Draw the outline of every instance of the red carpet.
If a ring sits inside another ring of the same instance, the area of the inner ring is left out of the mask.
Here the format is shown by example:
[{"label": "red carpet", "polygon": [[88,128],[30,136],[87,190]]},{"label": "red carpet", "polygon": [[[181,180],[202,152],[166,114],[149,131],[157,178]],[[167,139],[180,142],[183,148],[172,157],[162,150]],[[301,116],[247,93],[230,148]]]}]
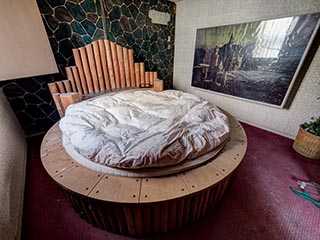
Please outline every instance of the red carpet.
[{"label": "red carpet", "polygon": [[[244,124],[248,139],[248,151],[243,161],[234,174],[228,189],[220,205],[196,224],[184,227],[172,233],[157,237],[157,239],[188,239],[245,240],[252,239],[311,240],[320,239],[320,209],[311,203],[297,196],[290,191],[290,186],[297,188],[296,180],[314,181],[320,183],[320,161],[308,159],[300,156],[292,149],[293,140]],[[27,173],[22,232],[22,239],[39,240],[59,239],[63,240],[76,239],[96,240],[105,239],[112,240],[129,238],[109,233],[91,226],[79,217],[68,204],[59,189],[43,168],[39,156],[41,138],[34,138],[29,141],[29,156],[27,166]]]}]

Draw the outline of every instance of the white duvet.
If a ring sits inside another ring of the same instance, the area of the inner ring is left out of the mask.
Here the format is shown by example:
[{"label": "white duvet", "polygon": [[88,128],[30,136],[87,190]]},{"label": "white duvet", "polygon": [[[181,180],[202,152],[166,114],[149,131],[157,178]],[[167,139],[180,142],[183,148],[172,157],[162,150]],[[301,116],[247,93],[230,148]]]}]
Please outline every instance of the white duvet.
[{"label": "white duvet", "polygon": [[201,98],[194,95],[173,90],[168,90],[163,92],[143,91],[126,91],[91,99],[69,106],[64,117],[60,121],[60,128],[63,134],[63,138],[83,157],[94,162],[113,167],[134,169],[138,168],[167,166],[176,164],[186,159],[193,159],[214,149],[227,138],[230,130],[227,116],[214,106]]}]

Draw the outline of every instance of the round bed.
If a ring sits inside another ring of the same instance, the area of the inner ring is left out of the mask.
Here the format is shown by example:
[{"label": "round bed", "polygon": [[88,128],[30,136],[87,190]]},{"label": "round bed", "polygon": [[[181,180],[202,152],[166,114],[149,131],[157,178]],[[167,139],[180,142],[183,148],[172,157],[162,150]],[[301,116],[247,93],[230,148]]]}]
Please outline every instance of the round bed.
[{"label": "round bed", "polygon": [[[165,165],[136,167],[130,168],[120,166],[114,167],[93,167],[97,164],[86,165],[81,159],[85,156],[78,156],[78,149],[69,145],[72,140],[64,138],[58,122],[48,131],[43,140],[41,147],[41,159],[46,170],[56,183],[62,188],[65,195],[77,213],[89,223],[105,230],[123,235],[142,236],[163,233],[186,224],[193,223],[207,212],[215,207],[222,197],[230,180],[232,174],[245,155],[247,144],[246,136],[244,130],[237,120],[227,113],[229,121],[228,135],[222,134],[218,144],[205,155],[202,151],[198,156],[193,155],[182,160],[178,158],[174,163]],[[70,128],[70,124],[64,124],[62,118],[60,125],[64,130]],[[96,152],[90,156],[97,156]]]}]

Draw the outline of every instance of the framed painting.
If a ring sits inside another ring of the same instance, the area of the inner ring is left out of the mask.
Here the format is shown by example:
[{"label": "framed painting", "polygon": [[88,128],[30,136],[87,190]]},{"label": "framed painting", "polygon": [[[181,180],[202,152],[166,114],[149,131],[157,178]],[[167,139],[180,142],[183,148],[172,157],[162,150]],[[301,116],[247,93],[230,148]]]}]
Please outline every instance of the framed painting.
[{"label": "framed painting", "polygon": [[319,28],[319,23],[320,13],[312,14],[296,16],[239,24],[198,29],[196,33],[196,43],[195,48],[192,81],[192,86],[235,97],[279,107],[283,108],[314,37]]}]

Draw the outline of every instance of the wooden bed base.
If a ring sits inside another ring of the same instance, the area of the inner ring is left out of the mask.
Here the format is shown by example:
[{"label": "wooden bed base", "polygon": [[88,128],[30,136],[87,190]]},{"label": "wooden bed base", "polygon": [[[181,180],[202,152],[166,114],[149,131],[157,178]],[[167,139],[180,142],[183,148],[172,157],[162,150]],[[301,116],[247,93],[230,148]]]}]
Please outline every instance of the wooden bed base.
[{"label": "wooden bed base", "polygon": [[143,62],[138,63],[134,63],[134,59],[133,50],[121,46],[106,40],[100,39],[80,48],[72,50],[75,61],[75,66],[66,67],[67,80],[49,83],[48,86],[60,116],[63,116],[65,110],[68,105],[76,102],[83,98],[87,98],[108,92],[116,90],[132,88],[152,88],[156,91],[163,91],[163,81],[158,79],[157,71],[145,71],[145,67]]},{"label": "wooden bed base", "polygon": [[43,165],[51,177],[63,190],[67,199],[78,214],[90,224],[114,233],[133,236],[142,236],[158,234],[162,234],[184,225],[193,223],[215,207],[222,198],[233,172],[240,163],[246,153],[247,141],[244,129],[234,117],[230,116],[231,133],[229,140],[221,152],[213,159],[201,166],[187,171],[172,175],[154,178],[132,178],[109,175],[100,173],[86,168],[80,165],[69,156],[64,149],[61,142],[61,131],[56,123],[44,137],[41,147],[41,157]]}]

